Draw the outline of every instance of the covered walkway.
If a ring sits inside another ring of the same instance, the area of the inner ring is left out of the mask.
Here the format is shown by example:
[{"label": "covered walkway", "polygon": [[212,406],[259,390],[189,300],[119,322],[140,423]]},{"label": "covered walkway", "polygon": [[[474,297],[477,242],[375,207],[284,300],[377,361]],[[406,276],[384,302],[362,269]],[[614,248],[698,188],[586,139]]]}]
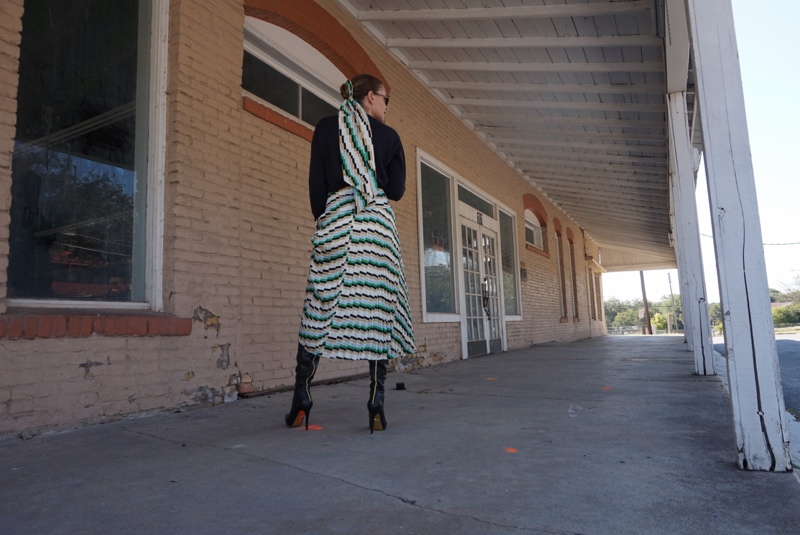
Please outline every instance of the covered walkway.
[{"label": "covered walkway", "polygon": [[[795,532],[800,522],[800,489],[794,474],[737,470],[730,402],[719,377],[694,375],[694,359],[679,336],[595,338],[571,344],[550,344],[388,376],[387,431],[370,435],[366,429],[366,378],[314,388],[313,430],[287,429],[282,420],[291,398],[289,392],[245,400],[214,408],[119,421],[58,434],[0,442],[0,533],[258,533],[388,533],[487,534],[504,533],[655,534],[661,533],[780,534]],[[397,382],[405,382],[406,390],[394,390]]]}]

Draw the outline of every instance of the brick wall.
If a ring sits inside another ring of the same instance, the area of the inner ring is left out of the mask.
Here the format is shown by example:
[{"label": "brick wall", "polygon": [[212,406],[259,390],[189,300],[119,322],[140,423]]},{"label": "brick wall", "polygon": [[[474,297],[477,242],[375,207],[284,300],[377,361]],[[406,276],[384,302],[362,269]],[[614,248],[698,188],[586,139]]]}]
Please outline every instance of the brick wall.
[{"label": "brick wall", "polygon": [[0,4],[0,314],[6,312],[7,274],[9,247],[8,243],[10,218],[11,160],[15,135],[16,121],[16,100],[18,80],[19,47],[21,34],[22,0],[8,0]]},{"label": "brick wall", "polygon": [[[310,141],[245,109],[240,85],[244,13],[241,0],[171,0],[170,27],[164,250],[164,292],[166,313],[193,319],[192,333],[184,337],[110,337],[97,334],[77,339],[0,340],[0,433],[114,417],[125,414],[223,399],[236,373],[251,373],[257,388],[273,388],[291,384],[313,223],[308,206],[307,175]],[[319,1],[370,54],[391,87],[392,105],[386,120],[403,139],[408,167],[406,196],[395,204],[419,353],[399,367],[428,365],[462,358],[459,323],[422,323],[418,233],[416,151],[422,149],[516,212],[519,258],[529,275],[521,285],[523,321],[507,323],[508,348],[520,348],[543,342],[576,340],[599,332],[590,320],[583,253],[587,249],[581,229],[505,163],[399,63],[381,48],[335,0]],[[574,233],[580,321],[572,321],[572,278],[566,278],[570,322],[560,322],[553,225],[548,224],[550,258],[524,248],[524,193],[537,195],[551,219],[556,216]],[[0,265],[7,253],[9,163],[13,132],[15,90],[9,89],[16,67],[21,2],[4,3],[0,10],[11,10],[15,16],[1,18],[0,43]],[[324,359],[316,378],[329,379],[367,371],[364,364]],[[5,269],[0,269],[0,283],[5,284]]]}]

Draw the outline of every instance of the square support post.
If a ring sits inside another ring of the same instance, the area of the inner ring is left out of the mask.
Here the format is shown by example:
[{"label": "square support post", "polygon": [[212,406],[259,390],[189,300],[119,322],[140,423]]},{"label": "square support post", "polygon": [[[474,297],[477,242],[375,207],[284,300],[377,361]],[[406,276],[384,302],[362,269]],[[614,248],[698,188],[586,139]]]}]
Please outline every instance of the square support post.
[{"label": "square support post", "polygon": [[703,122],[703,142],[725,335],[729,382],[739,467],[743,469],[773,471],[791,471],[792,467],[786,432],[784,406],[771,311],[753,169],[746,120],[743,92],[731,0],[686,0],[695,68],[697,75],[698,103]]},{"label": "square support post", "polygon": [[669,142],[671,161],[670,181],[672,189],[675,212],[676,244],[680,245],[678,259],[679,263],[682,267],[681,294],[684,312],[692,311],[688,316],[691,322],[692,338],[687,338],[695,358],[695,370],[698,375],[716,375],[705,282],[704,276],[695,197],[695,179],[689,135],[685,92],[668,93],[669,131]]}]

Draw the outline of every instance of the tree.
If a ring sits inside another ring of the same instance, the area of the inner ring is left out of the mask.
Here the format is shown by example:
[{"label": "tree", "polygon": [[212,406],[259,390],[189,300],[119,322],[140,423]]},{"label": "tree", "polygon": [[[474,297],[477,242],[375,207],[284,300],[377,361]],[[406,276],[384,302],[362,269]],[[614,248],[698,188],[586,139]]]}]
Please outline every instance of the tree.
[{"label": "tree", "polygon": [[723,318],[721,305],[718,303],[709,303],[709,313],[711,324],[715,331],[720,331],[723,327]]},{"label": "tree", "polygon": [[638,319],[638,309],[643,307],[642,300],[634,300],[624,301],[614,298],[610,298],[604,302],[604,312],[607,326],[610,327],[616,326],[614,323],[617,315],[621,313],[633,309],[637,314]]},{"label": "tree", "polygon": [[617,313],[611,326],[617,328],[617,327],[638,326],[642,325],[638,313],[638,309],[629,308]]},{"label": "tree", "polygon": [[795,303],[781,307],[772,309],[773,319],[774,324],[800,324],[800,303]]},{"label": "tree", "polygon": [[655,326],[657,330],[667,330],[667,318],[659,312],[656,312],[652,318],[652,322]]}]

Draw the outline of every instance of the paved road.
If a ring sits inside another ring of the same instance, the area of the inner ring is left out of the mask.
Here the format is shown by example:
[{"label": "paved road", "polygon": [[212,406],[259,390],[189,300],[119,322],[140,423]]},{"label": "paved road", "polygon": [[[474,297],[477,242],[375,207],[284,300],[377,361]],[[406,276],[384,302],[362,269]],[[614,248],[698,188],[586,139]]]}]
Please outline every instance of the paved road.
[{"label": "paved road", "polygon": [[[777,335],[776,338],[785,403],[787,410],[791,412],[796,418],[800,418],[800,334],[791,334],[789,335]],[[715,350],[725,355],[725,348],[723,343],[714,343]],[[719,339],[715,338],[715,342]]]}]

